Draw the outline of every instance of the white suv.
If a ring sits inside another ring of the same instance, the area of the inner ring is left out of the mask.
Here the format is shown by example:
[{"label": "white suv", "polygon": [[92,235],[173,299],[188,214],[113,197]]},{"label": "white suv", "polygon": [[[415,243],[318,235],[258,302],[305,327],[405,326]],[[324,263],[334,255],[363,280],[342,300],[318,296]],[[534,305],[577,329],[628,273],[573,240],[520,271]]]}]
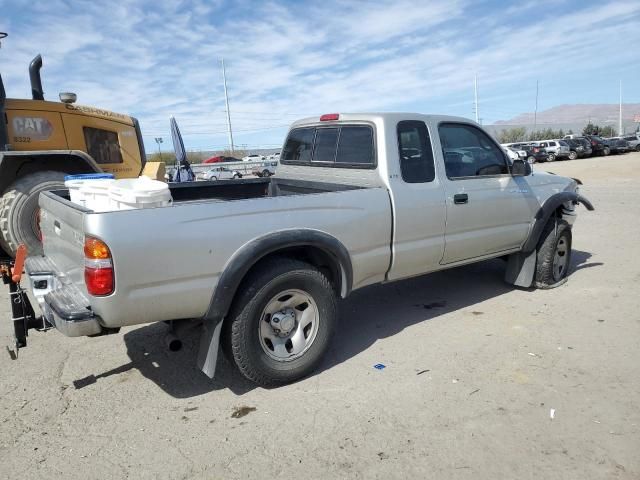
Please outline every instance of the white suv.
[{"label": "white suv", "polygon": [[570,148],[568,144],[563,140],[545,140],[545,141],[536,142],[540,147],[545,148],[548,154],[548,160],[549,162],[553,161],[557,159],[565,159],[569,157],[570,153]]}]

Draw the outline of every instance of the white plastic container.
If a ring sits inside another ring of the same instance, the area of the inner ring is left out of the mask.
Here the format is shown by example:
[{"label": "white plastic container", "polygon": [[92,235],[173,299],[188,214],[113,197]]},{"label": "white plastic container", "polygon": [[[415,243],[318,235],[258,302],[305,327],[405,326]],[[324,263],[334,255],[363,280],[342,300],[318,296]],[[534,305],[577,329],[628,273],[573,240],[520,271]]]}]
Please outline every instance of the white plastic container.
[{"label": "white plastic container", "polygon": [[97,212],[107,211],[111,209],[111,203],[108,193],[109,185],[114,182],[113,175],[109,174],[84,174],[82,175],[70,175],[65,177],[65,186],[69,191],[71,202]]},{"label": "white plastic container", "polygon": [[112,179],[113,180],[99,180],[89,181],[80,187],[79,193],[87,208],[96,212],[103,212],[113,210],[109,193],[109,187],[116,181]]},{"label": "white plastic container", "polygon": [[108,192],[111,210],[125,210],[168,206],[172,204],[172,197],[168,186],[166,183],[150,179],[147,177],[142,176],[138,178],[115,180],[109,185]]}]

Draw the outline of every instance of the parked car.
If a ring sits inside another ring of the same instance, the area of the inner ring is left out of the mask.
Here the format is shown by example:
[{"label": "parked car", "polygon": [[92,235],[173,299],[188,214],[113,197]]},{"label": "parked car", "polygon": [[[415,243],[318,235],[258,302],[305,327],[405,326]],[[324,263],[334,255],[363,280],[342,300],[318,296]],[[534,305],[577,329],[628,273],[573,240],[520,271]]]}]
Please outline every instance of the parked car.
[{"label": "parked car", "polygon": [[584,147],[583,156],[591,156],[593,152],[591,143],[588,138],[582,137],[577,137],[572,140],[574,140],[581,143]]},{"label": "parked car", "polygon": [[548,161],[551,162],[557,159],[565,159],[569,158],[570,154],[570,149],[568,144],[563,140],[546,140],[537,142],[538,145],[546,150],[548,155]]},{"label": "parked car", "polygon": [[[564,284],[571,266],[572,229],[578,203],[594,208],[578,191],[577,180],[540,171],[532,175],[530,164],[518,159],[511,164],[499,144],[482,128],[465,118],[403,113],[328,115],[295,121],[285,141],[277,178],[240,180],[233,184],[184,184],[171,186],[172,206],[97,213],[67,201],[65,191],[41,192],[40,207],[45,256],[27,258],[25,280],[43,312],[43,320],[68,336],[97,336],[116,332],[123,326],[168,321],[177,332],[202,325],[198,365],[210,378],[214,375],[220,341],[240,372],[251,381],[268,387],[288,383],[310,374],[324,359],[333,333],[340,335],[338,300],[361,288],[498,257],[507,257],[505,281],[518,286],[547,288]],[[20,297],[20,312],[28,312],[29,299],[9,277],[13,303]],[[179,260],[167,267],[167,246],[180,248]],[[29,325],[42,328],[42,323],[20,317],[14,324],[16,331]]]},{"label": "parked car", "polygon": [[272,162],[266,162],[261,165],[257,165],[253,166],[252,170],[252,174],[253,174],[259,177],[269,177],[275,174],[278,162],[270,161]]},{"label": "parked car", "polygon": [[624,136],[623,139],[628,142],[629,145],[629,149],[632,150],[640,151],[640,135],[627,135],[629,136]]},{"label": "parked car", "polygon": [[[569,146],[570,150],[569,159],[574,160],[578,158],[582,158],[591,154],[591,150],[590,146],[586,147],[585,144],[590,145],[588,141],[582,141],[577,137],[573,139],[566,139],[562,141],[566,142]],[[588,147],[588,153],[586,152]]]},{"label": "parked car", "polygon": [[616,154],[626,153],[629,149],[629,143],[625,140],[620,137],[613,137],[605,139],[605,140],[610,149],[611,153]]},{"label": "parked car", "polygon": [[266,158],[262,155],[255,154],[251,154],[242,158],[242,161],[260,161],[265,159]]},{"label": "parked car", "polygon": [[610,154],[610,148],[602,138],[596,135],[583,135],[591,144],[592,148],[592,154],[595,155],[606,156]]},{"label": "parked car", "polygon": [[219,166],[198,174],[197,178],[201,180],[210,181],[236,179],[242,178],[242,173],[236,170],[231,170],[227,167]]},{"label": "parked car", "polygon": [[218,163],[227,162],[240,162],[241,160],[234,157],[226,156],[215,156],[207,159],[202,162],[202,164]]},{"label": "parked car", "polygon": [[545,149],[535,144],[524,143],[522,144],[513,144],[513,147],[523,150],[527,153],[527,160],[529,163],[544,162],[548,161],[548,155]]}]

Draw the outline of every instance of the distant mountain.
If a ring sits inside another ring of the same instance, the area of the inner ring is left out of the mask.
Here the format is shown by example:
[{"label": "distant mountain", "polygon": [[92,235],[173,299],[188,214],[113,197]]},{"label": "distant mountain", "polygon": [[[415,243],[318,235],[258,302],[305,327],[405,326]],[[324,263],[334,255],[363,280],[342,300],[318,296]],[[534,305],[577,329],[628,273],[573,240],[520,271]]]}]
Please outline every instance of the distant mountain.
[{"label": "distant mountain", "polygon": [[[546,124],[587,124],[590,120],[593,124],[604,125],[612,125],[617,126],[618,122],[619,108],[619,104],[568,104],[554,107],[537,113],[537,117],[536,121],[537,125]],[[534,123],[534,113],[528,111],[508,120],[496,121],[493,125],[530,125]],[[624,124],[633,123],[635,116],[640,116],[640,103],[623,104],[622,108]]]}]

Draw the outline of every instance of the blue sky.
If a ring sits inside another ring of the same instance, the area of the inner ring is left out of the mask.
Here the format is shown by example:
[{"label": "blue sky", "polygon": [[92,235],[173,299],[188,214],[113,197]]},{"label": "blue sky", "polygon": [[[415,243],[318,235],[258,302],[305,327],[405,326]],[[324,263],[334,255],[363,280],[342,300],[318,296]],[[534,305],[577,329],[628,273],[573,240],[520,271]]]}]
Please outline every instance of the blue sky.
[{"label": "blue sky", "polygon": [[268,147],[281,145],[289,123],[300,117],[339,111],[416,111],[473,117],[473,78],[478,75],[481,119],[488,124],[534,109],[536,79],[540,82],[539,110],[566,103],[617,103],[618,83],[622,79],[624,102],[640,103],[640,1],[577,1],[547,0],[512,2],[448,0],[306,1],[138,0],[112,2],[49,0],[0,0],[0,31],[10,32],[0,48],[0,68],[9,97],[29,96],[27,64],[36,53],[44,55],[43,82],[47,99],[56,99],[59,91],[76,91],[79,103],[93,105],[139,117],[148,151],[155,151],[154,136],[163,136],[170,143],[168,115],[176,115],[188,149],[220,149],[227,143],[223,91],[219,58],[225,57],[235,143]]}]

